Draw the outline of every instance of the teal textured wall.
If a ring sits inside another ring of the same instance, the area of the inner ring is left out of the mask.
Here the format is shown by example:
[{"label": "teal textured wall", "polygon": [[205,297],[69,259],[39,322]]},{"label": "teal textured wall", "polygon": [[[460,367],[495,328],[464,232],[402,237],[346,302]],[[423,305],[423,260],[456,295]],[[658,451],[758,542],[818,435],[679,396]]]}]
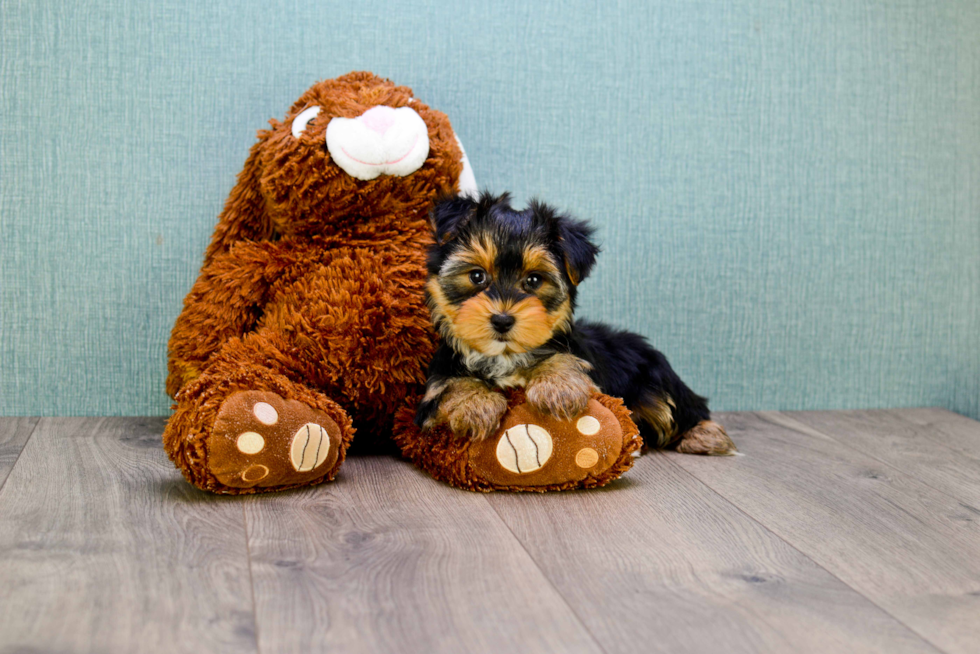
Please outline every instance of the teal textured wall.
[{"label": "teal textured wall", "polygon": [[163,391],[168,331],[196,274],[212,226],[257,131],[315,80],[365,68],[413,87],[417,96],[448,113],[470,154],[479,183],[524,198],[536,194],[598,224],[604,251],[593,278],[582,287],[581,315],[605,318],[648,335],[716,409],[830,408],[940,405],[980,418],[980,4],[973,0],[702,0],[465,3],[163,0],[150,3],[33,0],[3,3],[0,59],[2,118],[0,122],[0,411],[4,414],[165,414],[170,404]]}]

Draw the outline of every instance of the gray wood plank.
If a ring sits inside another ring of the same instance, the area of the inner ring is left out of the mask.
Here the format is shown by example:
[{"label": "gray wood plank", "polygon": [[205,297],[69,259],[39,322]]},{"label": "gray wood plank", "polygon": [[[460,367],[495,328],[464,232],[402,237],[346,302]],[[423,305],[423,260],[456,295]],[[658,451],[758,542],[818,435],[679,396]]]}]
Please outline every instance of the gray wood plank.
[{"label": "gray wood plank", "polygon": [[416,652],[426,654],[442,652],[597,652],[601,649],[481,495],[457,490],[436,482],[407,463],[387,457],[352,457],[347,460],[337,481],[324,487],[249,499],[246,510],[256,602],[260,650],[268,652]]},{"label": "gray wood plank", "polygon": [[164,422],[161,418],[63,418],[41,420],[0,494],[0,652],[38,651],[119,653],[196,651],[205,652],[255,652],[256,646],[242,506],[240,501],[202,494],[186,484],[164,455],[160,440]]},{"label": "gray wood plank", "polygon": [[938,647],[950,653],[976,653],[980,627],[980,517],[957,500],[812,428],[792,429],[779,414],[728,414],[720,416],[744,456],[732,460],[732,465],[719,465],[718,460],[673,454],[668,459],[689,472],[805,554]]},{"label": "gray wood plank", "polygon": [[1,417],[0,422],[0,490],[22,451],[37,423],[40,419],[36,417]]},{"label": "gray wood plank", "polygon": [[[492,495],[490,502],[608,652],[729,652],[936,652],[934,648],[888,614],[758,524],[659,453],[643,456],[625,478],[602,490],[541,496]],[[706,463],[721,468],[733,466],[737,458],[713,458]]]},{"label": "gray wood plank", "polygon": [[974,458],[980,458],[980,423],[967,417],[942,408],[893,409],[896,415],[913,423],[927,428],[925,432],[929,438],[937,441],[950,448]]},{"label": "gray wood plank", "polygon": [[[838,411],[794,412],[769,415],[772,421],[803,432],[809,428],[917,478],[932,487],[962,501],[966,509],[980,514],[980,458],[976,458],[948,447],[931,429],[911,422],[893,410],[865,410],[861,411]],[[974,431],[980,436],[980,423],[973,423]]]}]

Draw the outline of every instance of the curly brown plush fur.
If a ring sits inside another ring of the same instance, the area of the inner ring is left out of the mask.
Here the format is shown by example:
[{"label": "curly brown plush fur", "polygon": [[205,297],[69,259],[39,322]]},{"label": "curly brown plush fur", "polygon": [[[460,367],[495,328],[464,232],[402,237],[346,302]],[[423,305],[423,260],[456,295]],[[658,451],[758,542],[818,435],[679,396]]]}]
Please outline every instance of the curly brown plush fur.
[{"label": "curly brown plush fur", "polygon": [[[342,463],[356,426],[362,435],[388,434],[395,411],[421,389],[435,340],[423,298],[426,247],[431,241],[427,214],[435,198],[457,191],[463,156],[446,115],[415,100],[410,89],[364,72],[315,84],[295,102],[283,121],[274,120],[259,135],[220,216],[198,279],[186,299],[170,339],[167,390],[177,403],[164,435],[165,450],[191,483],[208,490],[233,494],[275,490],[330,480]],[[382,175],[367,182],[353,178],[336,164],[325,145],[325,131],[332,117],[356,118],[378,105],[415,110],[428,128],[429,151],[422,167],[406,176]],[[315,106],[321,111],[297,139],[291,131],[292,121],[306,108]]]}]

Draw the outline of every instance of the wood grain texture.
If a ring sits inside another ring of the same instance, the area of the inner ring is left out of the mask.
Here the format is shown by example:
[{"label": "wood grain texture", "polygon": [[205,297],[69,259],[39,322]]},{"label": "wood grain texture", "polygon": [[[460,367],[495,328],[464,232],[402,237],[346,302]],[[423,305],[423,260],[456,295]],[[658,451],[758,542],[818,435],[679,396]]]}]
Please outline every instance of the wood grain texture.
[{"label": "wood grain texture", "polygon": [[66,418],[41,420],[0,495],[0,652],[38,651],[119,653],[148,652],[256,652],[253,614],[241,502],[203,494],[190,487],[167,460],[159,443],[164,421],[158,418]]},{"label": "wood grain texture", "polygon": [[863,411],[801,412],[772,414],[768,416],[773,422],[804,432],[809,428],[891,466],[964,503],[964,508],[980,514],[980,423],[970,421],[962,426],[963,436],[973,434],[976,438],[977,447],[972,456],[947,445],[948,439],[936,430],[907,420],[899,413],[888,410],[861,410]]},{"label": "wood grain texture", "polygon": [[457,490],[436,482],[406,463],[381,456],[348,458],[337,481],[328,486],[272,496],[247,498],[246,510],[254,585],[260,650],[280,652],[489,652],[598,652],[602,650],[487,503],[486,496]]},{"label": "wood grain texture", "polygon": [[980,515],[953,498],[904,473],[812,429],[792,429],[783,416],[772,414],[728,414],[720,417],[744,455],[723,466],[710,459],[672,454],[670,461],[683,468],[853,588],[890,613],[934,645],[950,653],[973,653],[980,638]]},{"label": "wood grain texture", "polygon": [[37,417],[2,417],[0,421],[0,490],[3,485],[39,420]]},{"label": "wood grain texture", "polygon": [[[603,490],[542,496],[491,495],[490,502],[609,654],[634,651],[657,652],[932,652],[937,651],[896,620],[754,521],[658,453],[642,457],[626,477]],[[733,465],[735,458],[711,458],[705,463],[722,468]]]},{"label": "wood grain texture", "polygon": [[924,428],[921,433],[926,437],[972,458],[980,458],[980,422],[945,409],[937,408],[917,408],[913,409],[900,409],[888,411],[892,414]]},{"label": "wood grain texture", "polygon": [[267,496],[223,497],[201,493],[186,484],[161,451],[162,418],[0,420],[0,459],[13,465],[0,492],[0,654],[29,651],[118,652],[577,652],[612,654],[619,652],[974,652],[980,639],[980,516],[974,501],[980,470],[972,453],[980,425],[942,410],[920,410],[720,415],[745,456],[721,459],[658,453],[641,458],[625,478],[604,489],[543,495],[477,494],[459,491],[433,481],[407,463],[384,457],[351,457],[334,484]]}]

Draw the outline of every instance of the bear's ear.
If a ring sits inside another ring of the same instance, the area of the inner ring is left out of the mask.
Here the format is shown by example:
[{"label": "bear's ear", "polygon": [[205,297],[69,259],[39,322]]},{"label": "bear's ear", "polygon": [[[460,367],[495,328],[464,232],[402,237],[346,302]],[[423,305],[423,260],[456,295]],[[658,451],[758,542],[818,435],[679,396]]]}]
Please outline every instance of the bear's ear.
[{"label": "bear's ear", "polygon": [[461,195],[453,195],[437,200],[430,213],[430,221],[433,235],[438,245],[444,245],[458,236],[461,230],[475,214],[478,203],[469,197]]},{"label": "bear's ear", "polygon": [[260,130],[258,141],[251,149],[243,169],[238,176],[236,184],[231,191],[219,218],[204,258],[205,266],[215,257],[227,251],[234,243],[245,240],[265,240],[271,237],[274,231],[260,187],[261,170],[260,153],[271,132],[267,130]]}]

